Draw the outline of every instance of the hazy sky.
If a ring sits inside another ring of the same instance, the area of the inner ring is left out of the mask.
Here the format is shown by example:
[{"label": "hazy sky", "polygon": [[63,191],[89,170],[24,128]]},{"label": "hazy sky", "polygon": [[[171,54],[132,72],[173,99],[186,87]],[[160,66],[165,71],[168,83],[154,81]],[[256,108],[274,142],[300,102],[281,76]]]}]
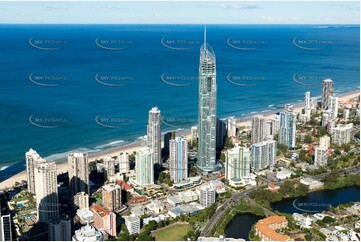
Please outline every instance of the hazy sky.
[{"label": "hazy sky", "polygon": [[359,24],[360,6],[359,1],[349,2],[342,1],[322,2],[219,2],[138,2],[0,2],[0,23],[100,23],[120,24],[127,23],[204,23],[210,24],[215,23],[223,24],[227,23],[232,24]]}]

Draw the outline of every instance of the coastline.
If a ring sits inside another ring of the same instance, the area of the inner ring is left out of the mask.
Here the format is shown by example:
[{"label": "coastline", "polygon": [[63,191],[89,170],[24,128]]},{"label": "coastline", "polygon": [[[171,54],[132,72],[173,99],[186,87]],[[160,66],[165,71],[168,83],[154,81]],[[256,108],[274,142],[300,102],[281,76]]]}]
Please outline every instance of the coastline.
[{"label": "coastline", "polygon": [[[121,151],[126,152],[130,154],[139,149],[140,145],[140,141],[136,141],[119,146],[107,149],[98,152],[92,153],[88,155],[89,162],[94,161],[99,158],[107,156],[117,156]],[[0,191],[10,188],[16,183],[14,182],[20,182],[27,179],[25,170],[24,170],[8,178],[0,183]],[[277,114],[275,114],[283,109],[276,109],[271,111],[262,113],[255,113],[244,118],[237,122],[236,126],[238,127],[242,126],[246,128],[251,128],[251,118],[253,115],[260,114],[269,119],[275,118]],[[354,91],[340,94],[339,96],[339,101],[346,101],[360,95],[359,89]],[[62,162],[64,163],[57,164],[57,173],[62,174],[67,172],[67,162]],[[304,103],[294,103],[294,112],[301,112]],[[191,136],[190,129],[185,129],[177,132],[183,134],[188,140]]]}]

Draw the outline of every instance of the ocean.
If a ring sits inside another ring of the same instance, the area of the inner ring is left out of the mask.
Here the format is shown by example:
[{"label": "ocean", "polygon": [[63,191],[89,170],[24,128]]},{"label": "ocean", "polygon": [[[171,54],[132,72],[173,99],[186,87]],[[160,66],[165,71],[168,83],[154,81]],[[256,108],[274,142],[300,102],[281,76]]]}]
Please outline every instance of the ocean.
[{"label": "ocean", "polygon": [[[187,128],[197,123],[198,101],[198,80],[199,49],[203,41],[204,26],[199,25],[0,25],[0,181],[25,169],[24,153],[32,147],[44,158],[59,160],[68,152],[77,150],[87,152],[99,151],[131,142],[145,134],[148,112],[155,105],[162,111],[162,131]],[[302,102],[305,91],[310,91],[312,97],[320,97],[323,79],[331,77],[337,94],[359,89],[360,73],[360,25],[332,25],[328,26],[310,25],[207,25],[207,41],[215,51],[217,63],[217,115],[221,118],[229,116],[244,117],[281,108],[284,104]]]}]

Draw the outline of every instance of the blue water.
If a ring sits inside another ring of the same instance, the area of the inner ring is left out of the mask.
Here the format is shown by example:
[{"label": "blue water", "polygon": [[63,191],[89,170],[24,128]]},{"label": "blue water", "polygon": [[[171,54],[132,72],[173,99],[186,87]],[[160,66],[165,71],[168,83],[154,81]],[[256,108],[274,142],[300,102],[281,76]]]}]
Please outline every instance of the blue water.
[{"label": "blue water", "polygon": [[274,203],[272,205],[273,210],[282,212],[283,213],[305,213],[314,214],[319,212],[326,211],[330,205],[336,207],[341,204],[352,202],[360,202],[360,187],[356,186],[349,186],[333,190],[323,190],[310,193],[306,197],[283,199],[282,201]]},{"label": "blue water", "polygon": [[[196,75],[198,71],[199,48],[203,40],[203,26],[197,25],[0,25],[0,166],[10,166],[0,172],[0,181],[24,168],[24,153],[31,147],[37,150],[43,158],[55,154],[50,159],[62,157],[69,150],[97,151],[131,141],[145,134],[148,111],[153,106],[158,106],[173,128],[163,124],[162,131],[196,125],[198,106]],[[297,102],[303,99],[304,92],[310,90],[312,96],[321,96],[321,78],[328,77],[333,78],[336,91],[340,93],[354,90],[359,87],[359,42],[360,26],[340,26],[336,28],[318,28],[312,25],[209,25],[207,29],[207,40],[216,53],[218,94],[217,111],[219,118],[234,115],[243,117],[255,112],[280,108],[285,102]],[[94,78],[97,73],[122,79],[104,80],[109,84],[126,84],[121,86],[111,86],[98,83]],[[28,79],[32,72],[32,81],[38,77],[51,76],[61,80],[39,80],[40,84],[57,84],[53,86],[36,85]],[[295,37],[306,48],[319,48],[316,50],[306,50],[295,46],[292,41]],[[252,86],[234,85],[225,78],[229,73],[235,82],[245,84],[257,84]],[[301,79],[309,86],[297,84],[292,78],[295,73]],[[163,73],[177,86],[166,84],[160,78]],[[110,50],[101,48],[94,43],[98,37],[97,43],[109,48],[124,48],[121,50]],[[227,43],[227,38],[233,46],[250,49],[245,51],[230,47]],[[104,124],[113,128],[105,127],[94,121],[96,117]],[[43,50],[31,46],[30,43],[38,47],[55,50]],[[165,44],[173,48],[167,48],[161,44],[162,37]],[[103,118],[114,118],[110,122]],[[43,118],[52,118],[51,122]]]}]

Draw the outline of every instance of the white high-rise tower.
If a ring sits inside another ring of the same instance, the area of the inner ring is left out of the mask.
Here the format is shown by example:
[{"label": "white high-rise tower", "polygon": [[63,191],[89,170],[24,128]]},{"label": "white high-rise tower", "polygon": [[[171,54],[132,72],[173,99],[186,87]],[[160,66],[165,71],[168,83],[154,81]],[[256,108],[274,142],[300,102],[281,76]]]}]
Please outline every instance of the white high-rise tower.
[{"label": "white high-rise tower", "polygon": [[160,110],[156,107],[153,107],[149,112],[149,116],[147,130],[147,139],[148,147],[151,149],[152,153],[152,158],[153,164],[157,164],[155,163],[161,164],[161,133],[160,126],[161,114]]},{"label": "white high-rise tower", "polygon": [[199,97],[198,104],[199,102],[198,123],[198,156],[197,167],[204,171],[213,171],[217,168],[216,155],[216,102],[217,96],[216,73],[216,58],[211,46],[206,41],[206,28],[204,34],[204,43],[200,50],[199,79]]}]

